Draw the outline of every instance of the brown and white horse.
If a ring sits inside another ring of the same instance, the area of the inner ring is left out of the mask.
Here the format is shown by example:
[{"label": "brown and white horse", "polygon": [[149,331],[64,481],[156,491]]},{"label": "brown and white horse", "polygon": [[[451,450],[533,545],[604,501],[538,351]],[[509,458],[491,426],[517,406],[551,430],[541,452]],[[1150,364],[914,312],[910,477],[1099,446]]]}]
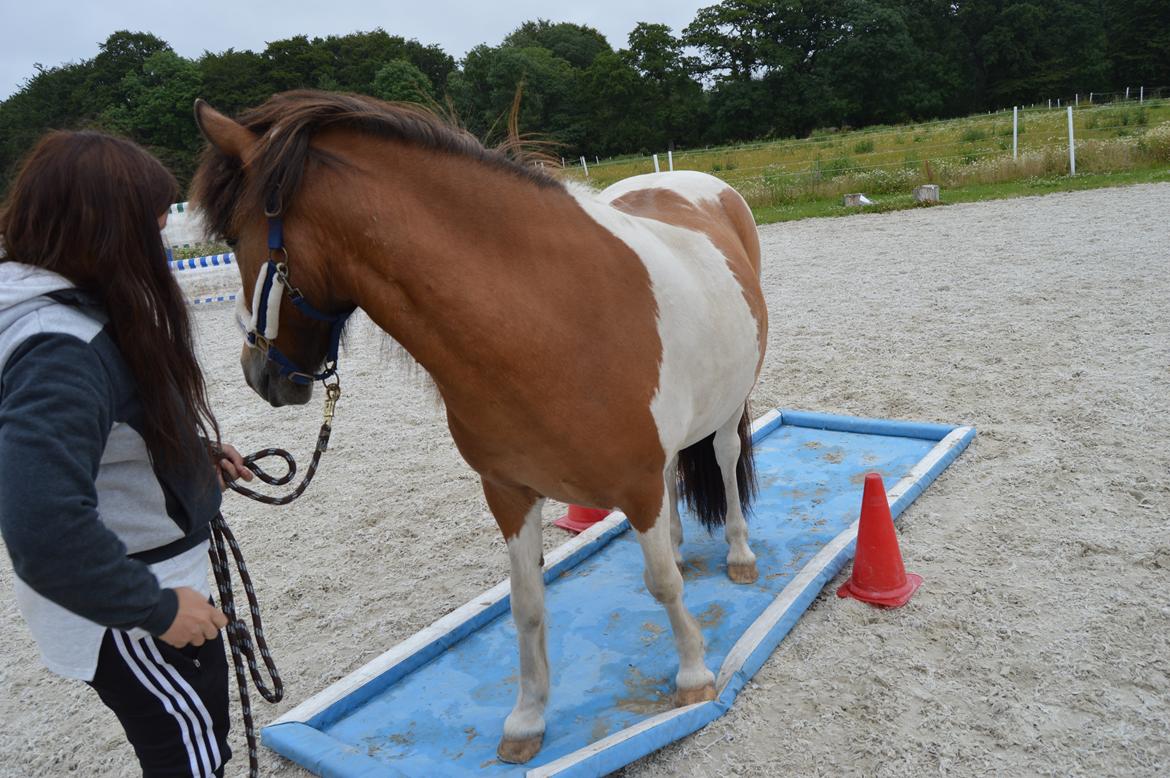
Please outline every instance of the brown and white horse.
[{"label": "brown and white horse", "polygon": [[[766,342],[767,314],[759,282],[760,250],[753,218],[743,199],[722,181],[694,171],[637,176],[599,193],[554,179],[484,146],[425,111],[351,95],[292,91],[274,97],[234,122],[201,101],[195,106],[199,126],[210,143],[194,183],[194,195],[213,231],[234,243],[256,342],[245,346],[241,361],[248,384],[273,405],[308,402],[312,376],[330,349],[330,318],[360,308],[426,368],[443,398],[452,436],[465,461],[480,474],[486,500],[507,542],[511,568],[511,605],[519,637],[521,679],[517,704],[505,721],[498,755],[507,762],[525,762],[541,748],[549,687],[542,574],[541,511],[545,498],[625,512],[644,552],[646,587],[668,611],[679,657],[675,703],[682,705],[714,698],[714,675],[704,662],[704,642],[696,621],[683,605],[677,489],[709,528],[725,525],[728,575],[736,582],[751,583],[758,575],[743,514],[754,492],[746,399],[757,378]],[[266,290],[274,275],[264,270],[269,255],[282,263],[278,278],[310,303],[310,316]]]}]

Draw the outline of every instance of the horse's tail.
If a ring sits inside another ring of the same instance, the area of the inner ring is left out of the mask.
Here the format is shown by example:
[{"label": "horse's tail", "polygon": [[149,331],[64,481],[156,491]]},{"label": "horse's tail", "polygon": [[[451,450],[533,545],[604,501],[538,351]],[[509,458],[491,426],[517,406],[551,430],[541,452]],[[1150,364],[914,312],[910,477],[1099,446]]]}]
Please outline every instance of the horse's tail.
[{"label": "horse's tail", "polygon": [[[680,451],[678,457],[678,475],[680,491],[688,509],[692,511],[707,530],[712,531],[725,523],[727,504],[724,482],[714,451],[714,432],[696,443]],[[740,441],[740,451],[736,466],[736,475],[740,507],[746,517],[756,495],[757,486],[751,437],[750,409],[745,401],[744,409],[738,425],[738,434]]]}]

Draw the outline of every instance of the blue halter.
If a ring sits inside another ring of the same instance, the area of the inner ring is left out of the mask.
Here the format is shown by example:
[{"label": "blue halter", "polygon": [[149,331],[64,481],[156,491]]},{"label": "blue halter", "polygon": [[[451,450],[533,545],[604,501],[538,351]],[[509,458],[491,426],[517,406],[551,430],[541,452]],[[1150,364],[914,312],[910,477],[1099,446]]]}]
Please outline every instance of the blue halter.
[{"label": "blue halter", "polygon": [[[278,365],[280,375],[297,384],[307,385],[317,381],[325,381],[336,374],[340,339],[345,324],[352,311],[341,314],[324,313],[311,305],[289,279],[288,253],[283,243],[282,221],[278,214],[269,213],[268,218],[268,242],[269,258],[260,271],[254,296],[251,323],[245,327],[245,339],[249,345],[264,352],[267,358]],[[285,289],[289,292],[289,302],[307,317],[330,324],[329,345],[323,370],[316,373],[304,370],[295,363],[274,344],[279,328],[279,305]]]}]

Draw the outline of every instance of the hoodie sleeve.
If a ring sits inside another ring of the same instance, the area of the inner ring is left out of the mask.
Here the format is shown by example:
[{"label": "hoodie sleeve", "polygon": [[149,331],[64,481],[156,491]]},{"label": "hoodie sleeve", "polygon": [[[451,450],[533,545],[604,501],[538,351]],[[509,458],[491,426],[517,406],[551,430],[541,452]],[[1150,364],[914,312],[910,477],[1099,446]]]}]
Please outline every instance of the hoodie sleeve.
[{"label": "hoodie sleeve", "polygon": [[145,563],[127,558],[125,545],[99,518],[95,481],[112,422],[112,387],[104,365],[92,346],[69,334],[40,334],[29,338],[11,354],[0,373],[0,531],[18,577],[39,594],[72,612],[104,626],[121,629],[140,627],[156,635],[167,631],[177,612],[177,598],[173,590],[163,589]]}]

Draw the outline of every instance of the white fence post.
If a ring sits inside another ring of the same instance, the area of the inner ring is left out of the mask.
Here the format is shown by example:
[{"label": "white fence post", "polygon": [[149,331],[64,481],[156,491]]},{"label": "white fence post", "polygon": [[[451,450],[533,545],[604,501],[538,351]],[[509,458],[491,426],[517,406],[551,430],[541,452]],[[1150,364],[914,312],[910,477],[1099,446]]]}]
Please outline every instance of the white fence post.
[{"label": "white fence post", "polygon": [[1079,106],[1079,93],[1075,93],[1075,104],[1078,108]]},{"label": "white fence post", "polygon": [[1093,99],[1094,93],[1090,91],[1089,96],[1089,104],[1092,105],[1093,103]]},{"label": "white fence post", "polygon": [[1144,86],[1139,87],[1139,103],[1144,103]]},{"label": "white fence post", "polygon": [[583,168],[585,174],[588,179],[589,173],[586,161],[583,155],[580,157],[580,161]]},{"label": "white fence post", "polygon": [[1071,105],[1068,109],[1068,124],[1069,146],[1070,170],[1070,175],[1075,176],[1076,172],[1075,144],[1073,120],[1073,111]]},{"label": "white fence post", "polygon": [[1018,160],[1018,106],[1013,106],[1013,160]]},{"label": "white fence post", "polygon": [[653,162],[655,174],[660,172],[660,168],[658,156],[655,152],[653,155]]},{"label": "white fence post", "polygon": [[672,172],[674,171],[672,150],[668,150],[668,170]]},{"label": "white fence post", "polygon": [[1125,100],[1129,100],[1130,94],[1130,87],[1126,86],[1125,96]]}]

